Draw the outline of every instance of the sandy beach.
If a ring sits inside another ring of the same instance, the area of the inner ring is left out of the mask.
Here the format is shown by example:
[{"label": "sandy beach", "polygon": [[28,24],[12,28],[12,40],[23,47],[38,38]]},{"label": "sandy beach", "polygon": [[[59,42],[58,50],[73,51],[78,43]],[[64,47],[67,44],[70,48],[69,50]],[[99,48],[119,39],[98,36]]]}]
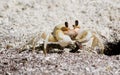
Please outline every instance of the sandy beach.
[{"label": "sandy beach", "polygon": [[[79,52],[81,53],[71,53],[65,52],[61,54],[55,53],[51,53],[49,54],[45,57],[42,51],[36,52],[32,52],[28,50],[19,53],[17,49],[24,45],[27,42],[34,37],[38,37],[38,34],[44,32],[48,33],[52,31],[55,26],[59,24],[63,24],[67,21],[69,25],[73,25],[75,20],[79,20],[81,28],[86,29],[88,28],[98,32],[100,34],[106,37],[107,41],[112,42],[116,41],[115,40],[115,39],[120,40],[120,0],[0,0],[0,75],[120,75],[120,55],[110,56],[109,56],[102,54],[96,54],[92,52],[84,51],[86,50]],[[41,41],[41,38],[37,41],[38,45]]]}]

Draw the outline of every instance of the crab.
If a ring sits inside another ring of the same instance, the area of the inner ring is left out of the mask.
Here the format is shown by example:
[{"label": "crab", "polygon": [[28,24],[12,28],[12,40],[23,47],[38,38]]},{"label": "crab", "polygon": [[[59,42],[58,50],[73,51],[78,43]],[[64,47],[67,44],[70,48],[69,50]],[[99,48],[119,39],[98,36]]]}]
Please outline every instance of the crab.
[{"label": "crab", "polygon": [[[70,44],[76,44],[76,46],[80,49],[84,47],[89,47],[94,49],[97,50],[97,53],[103,53],[104,51],[104,45],[100,36],[99,34],[98,36],[98,33],[92,30],[88,29],[84,29],[80,28],[80,26],[78,20],[75,21],[75,26],[74,24],[72,30],[70,27],[69,29],[68,22],[64,22],[66,23],[63,25],[59,25],[55,26],[55,27],[52,34],[50,34],[49,38],[48,36],[48,40],[45,44],[44,47],[44,51],[46,51],[46,48],[47,42],[53,42],[51,43],[55,42],[59,42],[56,44],[60,44],[60,46],[64,47]],[[55,41],[50,41],[51,39],[53,40],[57,40]]]},{"label": "crab", "polygon": [[[103,53],[104,49],[104,45],[101,38],[100,37],[97,32],[93,31],[89,29],[85,29],[87,30],[81,28],[79,24],[78,20],[75,20],[75,24],[71,26],[73,27],[71,28],[69,27],[68,22],[66,22],[63,24],[58,25],[54,27],[53,32],[47,33],[44,32],[38,36],[40,37],[36,39],[38,39],[42,38],[44,40],[43,44],[44,43],[43,51],[46,56],[47,52],[47,45],[50,44],[57,44],[61,46],[63,48],[64,48],[69,45],[74,44],[72,45],[76,45],[75,51],[74,49],[73,52],[75,52],[79,49],[81,49],[85,47],[89,47],[88,46],[94,49],[99,48],[101,50],[100,53]],[[32,43],[33,47],[33,49],[35,49],[35,45],[37,41],[34,37],[30,43]]]}]

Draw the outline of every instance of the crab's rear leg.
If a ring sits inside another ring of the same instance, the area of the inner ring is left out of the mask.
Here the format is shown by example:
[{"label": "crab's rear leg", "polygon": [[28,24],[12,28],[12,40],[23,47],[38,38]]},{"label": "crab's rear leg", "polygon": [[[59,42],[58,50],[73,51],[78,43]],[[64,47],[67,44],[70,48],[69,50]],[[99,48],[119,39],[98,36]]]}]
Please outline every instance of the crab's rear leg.
[{"label": "crab's rear leg", "polygon": [[93,39],[92,46],[94,49],[97,45],[99,48],[99,49],[98,53],[103,54],[104,50],[104,44],[103,44],[101,39],[98,37],[97,38],[94,34],[93,38],[94,37]]}]

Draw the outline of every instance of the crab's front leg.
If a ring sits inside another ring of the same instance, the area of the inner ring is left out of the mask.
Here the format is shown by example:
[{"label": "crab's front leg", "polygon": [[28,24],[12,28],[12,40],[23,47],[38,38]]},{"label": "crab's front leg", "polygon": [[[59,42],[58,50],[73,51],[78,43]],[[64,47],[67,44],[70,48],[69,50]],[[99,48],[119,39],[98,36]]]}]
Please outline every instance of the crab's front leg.
[{"label": "crab's front leg", "polygon": [[47,35],[44,31],[41,36],[44,40],[44,44],[43,51],[46,56],[48,50],[47,49],[47,45],[50,44],[56,44],[57,41],[51,33],[47,33]]},{"label": "crab's front leg", "polygon": [[44,42],[44,47],[43,51],[46,56],[47,53],[47,48],[46,50],[47,46],[49,37],[49,33],[46,37],[45,41]]}]

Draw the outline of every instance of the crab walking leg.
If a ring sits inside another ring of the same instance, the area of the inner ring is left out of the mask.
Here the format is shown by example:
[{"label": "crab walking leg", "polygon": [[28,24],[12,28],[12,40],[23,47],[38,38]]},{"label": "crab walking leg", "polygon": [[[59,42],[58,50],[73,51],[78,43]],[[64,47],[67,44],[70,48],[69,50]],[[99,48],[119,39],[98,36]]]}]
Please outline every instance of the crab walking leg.
[{"label": "crab walking leg", "polygon": [[44,50],[43,51],[46,56],[47,52],[47,44],[59,44],[59,42],[53,42],[55,41],[51,42],[53,41],[49,41],[50,35],[50,33],[48,34],[47,35],[44,42]]},{"label": "crab walking leg", "polygon": [[32,44],[32,48],[33,46],[32,51],[35,51],[35,43],[36,45],[35,41],[35,37],[33,37]]},{"label": "crab walking leg", "polygon": [[94,49],[97,45],[101,50],[101,51],[98,52],[102,54],[104,53],[104,44],[103,44],[101,39],[98,37],[94,35],[93,34],[93,39],[92,46]]},{"label": "crab walking leg", "polygon": [[31,45],[32,43],[32,51],[35,51],[35,47],[37,43],[41,38],[42,33],[37,34],[36,36],[32,37],[32,39],[30,43]]},{"label": "crab walking leg", "polygon": [[49,36],[51,34],[48,33],[44,42],[44,50],[43,51],[46,56],[47,53],[47,49],[46,51],[48,42]]},{"label": "crab walking leg", "polygon": [[20,47],[20,51],[18,52],[21,52],[25,49],[30,49],[30,45],[32,47],[32,51],[36,50],[35,49],[35,46],[37,43],[41,38],[42,33],[40,33],[35,36],[31,36],[33,37],[29,38],[30,40]]},{"label": "crab walking leg", "polygon": [[32,49],[34,52],[35,48],[35,47],[38,41],[41,39],[42,33],[38,33],[40,34],[37,34],[37,36],[33,37],[32,42]]}]

